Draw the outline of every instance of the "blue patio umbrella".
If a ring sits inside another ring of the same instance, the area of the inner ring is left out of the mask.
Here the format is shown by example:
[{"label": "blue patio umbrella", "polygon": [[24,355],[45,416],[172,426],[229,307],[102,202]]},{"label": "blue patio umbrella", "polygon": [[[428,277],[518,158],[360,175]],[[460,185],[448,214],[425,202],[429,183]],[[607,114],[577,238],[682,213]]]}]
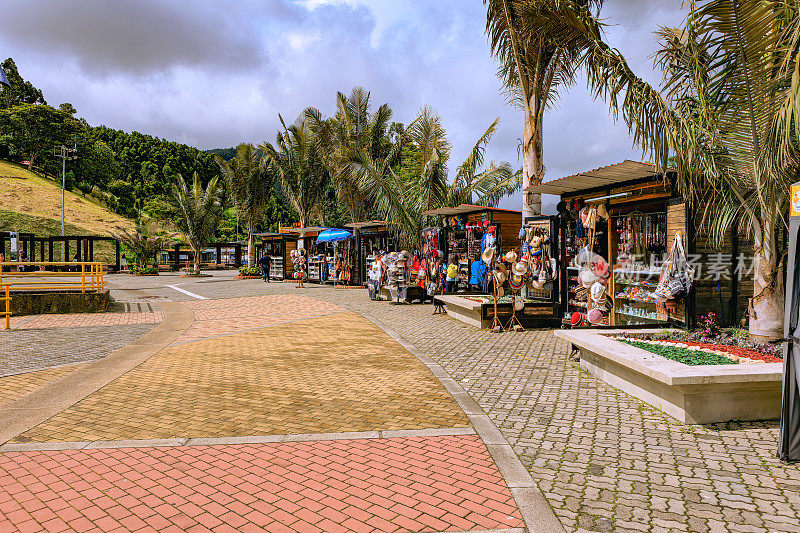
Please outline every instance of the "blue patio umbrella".
[{"label": "blue patio umbrella", "polygon": [[347,240],[353,238],[353,234],[348,231],[341,229],[327,229],[320,233],[317,238],[317,243],[333,242],[337,242]]}]

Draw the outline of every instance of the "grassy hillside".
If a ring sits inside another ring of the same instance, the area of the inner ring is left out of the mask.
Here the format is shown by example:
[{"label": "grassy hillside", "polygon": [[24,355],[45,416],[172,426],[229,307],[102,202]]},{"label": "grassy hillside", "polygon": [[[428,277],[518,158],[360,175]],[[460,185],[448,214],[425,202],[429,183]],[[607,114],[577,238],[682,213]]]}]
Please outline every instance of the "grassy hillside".
[{"label": "grassy hillside", "polygon": [[[40,176],[19,165],[0,161],[0,230],[15,230],[32,232],[39,236],[60,235],[61,227],[61,195],[60,184]],[[117,228],[133,228],[132,221],[112,212],[83,196],[67,191],[65,199],[65,216],[69,234],[105,235]]]}]

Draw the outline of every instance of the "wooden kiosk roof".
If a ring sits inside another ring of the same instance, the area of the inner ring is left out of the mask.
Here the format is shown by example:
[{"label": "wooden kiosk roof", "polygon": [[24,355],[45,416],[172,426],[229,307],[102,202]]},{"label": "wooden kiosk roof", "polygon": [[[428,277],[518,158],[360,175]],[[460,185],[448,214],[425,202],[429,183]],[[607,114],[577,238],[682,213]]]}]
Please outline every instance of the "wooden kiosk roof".
[{"label": "wooden kiosk roof", "polygon": [[383,220],[369,220],[371,221],[366,221],[349,223],[344,225],[345,228],[357,230],[387,227],[387,222]]},{"label": "wooden kiosk roof", "polygon": [[470,204],[462,204],[456,207],[447,207],[430,210],[423,212],[422,215],[431,216],[449,216],[461,214],[488,211],[510,213],[519,214],[521,217],[521,211],[512,210],[500,208],[482,206]]},{"label": "wooden kiosk roof", "polygon": [[256,237],[261,237],[262,239],[297,238],[295,235],[286,233],[266,232],[261,233],[254,233],[253,236]]},{"label": "wooden kiosk roof", "polygon": [[322,227],[313,226],[309,227],[279,227],[279,233],[283,234],[287,234],[294,235],[300,237],[316,237],[320,233],[330,228]]},{"label": "wooden kiosk roof", "polygon": [[531,187],[526,187],[524,191],[529,192],[560,195],[574,192],[611,186],[630,181],[649,178],[654,178],[660,175],[656,172],[655,165],[629,160],[606,166],[547,182]]}]

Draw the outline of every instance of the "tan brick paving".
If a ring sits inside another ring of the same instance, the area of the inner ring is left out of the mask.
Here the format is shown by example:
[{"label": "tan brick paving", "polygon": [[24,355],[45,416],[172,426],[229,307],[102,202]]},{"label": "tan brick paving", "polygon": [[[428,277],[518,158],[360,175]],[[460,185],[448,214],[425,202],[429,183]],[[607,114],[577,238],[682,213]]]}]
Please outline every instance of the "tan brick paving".
[{"label": "tan brick paving", "polygon": [[30,393],[48,383],[61,378],[73,372],[85,365],[79,364],[73,364],[50,369],[0,377],[0,406],[2,406],[16,400]]},{"label": "tan brick paving", "polygon": [[374,325],[355,313],[349,312],[171,346],[77,404],[17,438],[16,442],[112,440],[182,437],[204,437],[333,432],[468,426],[466,416],[425,366]]}]

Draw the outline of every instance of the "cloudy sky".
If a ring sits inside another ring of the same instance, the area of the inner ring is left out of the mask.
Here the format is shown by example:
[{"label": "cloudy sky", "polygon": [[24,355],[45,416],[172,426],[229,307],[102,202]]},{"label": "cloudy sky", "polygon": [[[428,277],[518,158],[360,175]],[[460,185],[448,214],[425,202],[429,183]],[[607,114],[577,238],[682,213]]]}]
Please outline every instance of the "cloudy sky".
[{"label": "cloudy sky", "polygon": [[[204,148],[229,147],[243,141],[258,142],[275,138],[278,112],[291,121],[306,106],[316,106],[328,115],[333,111],[336,91],[348,92],[358,84],[371,91],[375,106],[389,101],[397,121],[410,122],[423,105],[432,105],[441,115],[454,148],[451,167],[457,166],[486,127],[498,116],[502,123],[488,150],[488,158],[519,164],[517,149],[522,130],[522,112],[506,104],[484,34],[485,12],[482,0],[191,0],[1,0],[0,5],[0,56],[14,58],[23,76],[42,89],[49,104],[72,103],[87,121],[129,131],[135,130]],[[545,160],[548,180],[630,158],[642,159],[623,126],[612,122],[605,103],[592,101],[582,81],[562,97],[558,108],[545,117]],[[680,0],[607,0],[602,15],[607,20],[607,40],[622,51],[635,70],[651,83],[661,81],[652,69],[653,31],[660,25],[678,25],[684,15]],[[504,207],[520,209],[521,195],[504,201]]]}]

